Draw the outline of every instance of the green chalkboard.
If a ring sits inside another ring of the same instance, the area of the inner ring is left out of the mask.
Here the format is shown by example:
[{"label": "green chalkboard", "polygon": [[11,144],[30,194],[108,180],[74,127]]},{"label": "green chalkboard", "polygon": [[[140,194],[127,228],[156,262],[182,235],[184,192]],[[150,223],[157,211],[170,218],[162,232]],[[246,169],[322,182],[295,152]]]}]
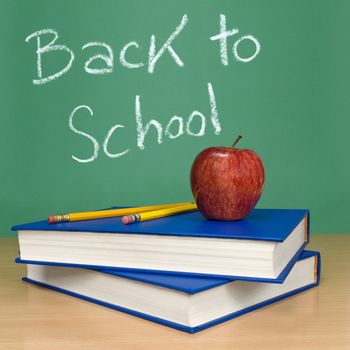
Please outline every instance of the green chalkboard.
[{"label": "green chalkboard", "polygon": [[117,205],[137,205],[191,200],[189,173],[193,159],[204,148],[215,145],[230,145],[238,134],[242,134],[241,147],[254,149],[263,159],[266,170],[266,184],[259,206],[278,208],[311,208],[312,232],[349,232],[350,165],[348,136],[350,130],[349,107],[349,77],[350,47],[348,37],[350,2],[345,1],[211,0],[122,0],[28,1],[13,0],[0,2],[1,83],[0,100],[0,181],[1,235],[10,235],[10,225],[42,219],[51,214],[89,210]]}]

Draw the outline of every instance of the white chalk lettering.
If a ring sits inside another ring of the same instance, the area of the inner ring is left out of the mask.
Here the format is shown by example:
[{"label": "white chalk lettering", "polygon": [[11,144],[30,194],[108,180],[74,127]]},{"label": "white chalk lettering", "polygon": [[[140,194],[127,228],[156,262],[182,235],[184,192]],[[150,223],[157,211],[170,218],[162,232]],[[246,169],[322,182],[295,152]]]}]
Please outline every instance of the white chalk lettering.
[{"label": "white chalk lettering", "polygon": [[[90,42],[86,44],[81,48],[84,50],[89,47],[92,47],[97,46],[102,47],[106,49],[108,53],[108,55],[102,54],[98,54],[93,56],[86,61],[84,67],[85,71],[90,74],[104,74],[111,73],[113,70],[113,60],[114,62],[113,52],[110,46],[103,42]],[[106,67],[102,68],[91,68],[90,65],[94,60],[103,60],[106,65]]]},{"label": "white chalk lettering", "polygon": [[[184,134],[184,125],[183,118],[175,115],[175,116],[172,117],[168,123],[165,129],[165,135],[171,139],[174,139]],[[171,133],[170,129],[174,122],[176,122],[178,123],[178,127],[177,132],[176,134]]]},{"label": "white chalk lettering", "polygon": [[[177,115],[173,115],[163,128],[162,123],[154,119],[149,120],[147,123],[143,121],[141,110],[141,100],[140,95],[135,95],[136,140],[136,145],[141,150],[145,150],[145,139],[152,126],[155,131],[158,144],[162,144],[165,137],[170,140],[176,139],[185,134],[196,137],[204,136],[206,130],[207,120],[205,115],[197,110],[193,110],[187,119]],[[93,117],[93,111],[88,105],[80,105],[73,110],[69,117],[69,127],[73,132],[86,138],[93,144],[93,154],[87,158],[82,158],[72,155],[72,158],[79,163],[85,163],[92,162],[98,157],[100,145],[98,141],[91,135],[76,128],[73,123],[73,119],[79,110],[87,110]],[[127,154],[131,148],[124,147],[116,153],[109,150],[113,137],[117,137],[118,132],[126,127],[121,124],[116,124],[108,130],[101,146],[103,146],[103,151],[107,157],[112,159],[119,158]],[[211,83],[207,83],[211,116],[210,120],[215,134],[218,135],[221,131],[221,127],[216,104],[214,89]]]},{"label": "white chalk lettering", "polygon": [[[248,35],[241,37],[239,40],[234,43],[233,48],[233,53],[236,60],[240,62],[246,63],[251,61],[259,54],[261,47],[260,43],[259,42],[256,38],[251,35]],[[244,40],[249,40],[253,42],[255,46],[255,50],[254,54],[249,57],[245,58],[243,58],[238,55],[237,49],[238,45]]]},{"label": "white chalk lettering", "polygon": [[[38,79],[32,79],[34,85],[41,85],[49,82],[54,80],[58,78],[67,72],[71,67],[74,59],[74,55],[73,51],[68,48],[67,46],[63,45],[53,45],[59,37],[57,32],[52,29],[44,29],[35,32],[26,37],[25,41],[28,42],[33,38],[37,38],[37,52],[36,50],[37,58],[37,69]],[[47,77],[43,78],[42,71],[42,55],[49,52],[53,52],[55,51],[64,51],[69,53],[69,60],[65,67],[59,71]],[[53,35],[53,39],[47,44],[41,47],[41,36],[46,34]]]},{"label": "white chalk lettering", "polygon": [[80,110],[80,109],[84,109],[88,110],[91,116],[93,116],[93,112],[91,108],[88,106],[84,105],[80,105],[75,108],[72,112],[69,117],[69,128],[75,133],[83,136],[90,140],[92,143],[94,148],[93,155],[89,158],[83,159],[76,157],[73,154],[72,157],[75,161],[82,163],[86,163],[94,161],[97,158],[99,149],[99,145],[96,139],[92,136],[86,133],[75,128],[73,124],[73,118],[76,112]]},{"label": "white chalk lettering", "polygon": [[161,124],[157,121],[152,119],[147,123],[145,127],[143,126],[141,110],[140,101],[140,97],[138,94],[135,99],[135,111],[136,119],[137,141],[137,145],[142,151],[144,148],[144,141],[147,134],[149,130],[150,126],[154,126],[157,132],[157,138],[158,144],[162,144],[162,135],[163,129]]},{"label": "white chalk lettering", "polygon": [[213,88],[211,83],[209,81],[208,85],[208,89],[210,105],[211,113],[211,122],[213,126],[215,135],[219,135],[221,131],[221,127],[220,122],[218,117],[218,113],[217,109],[216,100]]},{"label": "white chalk lettering", "polygon": [[240,31],[239,30],[234,28],[235,29],[227,30],[226,27],[226,16],[222,14],[220,14],[220,34],[210,37],[210,40],[214,41],[219,40],[220,44],[220,55],[222,64],[226,66],[228,65],[227,42],[227,38],[236,34]]},{"label": "white chalk lettering", "polygon": [[184,28],[188,21],[187,15],[184,15],[179,26],[175,30],[169,37],[157,53],[155,53],[156,49],[156,42],[155,35],[152,35],[150,43],[149,52],[148,72],[153,73],[157,62],[164,53],[168,51],[174,60],[177,65],[181,67],[185,65],[180,58],[173,49],[171,45],[174,40]]},{"label": "white chalk lettering", "polygon": [[139,49],[139,46],[137,42],[133,41],[128,43],[127,43],[122,49],[120,53],[120,61],[123,66],[127,68],[133,69],[142,67],[143,65],[144,67],[144,63],[130,63],[130,62],[126,60],[125,56],[128,49],[133,46]]},{"label": "white chalk lettering", "polygon": [[103,145],[103,149],[106,155],[110,158],[118,158],[128,153],[129,151],[129,149],[124,150],[123,152],[117,153],[110,153],[108,150],[108,144],[111,137],[115,130],[116,130],[119,128],[123,128],[126,126],[117,124],[118,125],[114,125],[108,132],[104,141]]},{"label": "white chalk lettering", "polygon": [[[194,136],[202,136],[205,134],[206,120],[204,115],[198,111],[193,111],[190,116],[186,124],[186,130],[189,135]],[[201,125],[199,130],[197,133],[193,132],[190,130],[190,126],[193,120],[197,115],[201,120]]]}]

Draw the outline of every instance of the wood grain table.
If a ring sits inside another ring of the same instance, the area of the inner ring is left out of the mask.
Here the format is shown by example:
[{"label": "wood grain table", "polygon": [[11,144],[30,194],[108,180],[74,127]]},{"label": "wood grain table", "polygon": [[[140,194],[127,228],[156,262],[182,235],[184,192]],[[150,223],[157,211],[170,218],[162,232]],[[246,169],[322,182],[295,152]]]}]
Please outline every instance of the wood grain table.
[{"label": "wood grain table", "polygon": [[300,294],[193,335],[174,330],[148,321],[22,282],[20,278],[25,275],[25,266],[15,264],[14,259],[19,253],[16,238],[0,238],[0,350],[23,349],[27,350],[104,349],[122,350],[127,349],[160,349],[164,350],[185,349],[209,350],[214,349],[284,350],[293,349],[342,349],[350,350],[350,234],[321,234],[311,236],[312,243],[308,248],[320,251],[322,256],[321,283],[319,287],[304,292]]}]

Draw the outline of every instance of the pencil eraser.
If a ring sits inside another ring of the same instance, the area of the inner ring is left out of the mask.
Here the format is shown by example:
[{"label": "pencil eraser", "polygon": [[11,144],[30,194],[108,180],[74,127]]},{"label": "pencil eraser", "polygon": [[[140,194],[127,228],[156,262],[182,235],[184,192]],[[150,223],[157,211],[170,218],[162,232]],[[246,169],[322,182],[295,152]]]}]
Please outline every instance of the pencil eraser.
[{"label": "pencil eraser", "polygon": [[132,220],[130,216],[126,215],[127,216],[123,216],[122,219],[122,223],[124,224],[128,224],[132,222]]},{"label": "pencil eraser", "polygon": [[53,224],[51,223],[56,223],[56,217],[54,216],[49,216],[48,219],[48,223]]}]

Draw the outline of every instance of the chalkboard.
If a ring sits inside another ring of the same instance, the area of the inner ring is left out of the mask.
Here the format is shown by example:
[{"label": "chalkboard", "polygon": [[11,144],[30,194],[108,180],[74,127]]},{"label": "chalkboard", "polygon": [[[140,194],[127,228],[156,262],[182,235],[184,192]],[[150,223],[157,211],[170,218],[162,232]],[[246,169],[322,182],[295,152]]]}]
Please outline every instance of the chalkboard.
[{"label": "chalkboard", "polygon": [[193,159],[204,148],[217,145],[230,145],[239,134],[244,135],[238,146],[255,150],[263,159],[266,170],[266,184],[259,206],[274,208],[311,208],[311,228],[313,232],[348,232],[350,227],[349,204],[350,189],[349,128],[349,62],[348,17],[350,6],[349,1],[333,1],[223,0],[126,0],[24,1],[1,1],[0,10],[1,66],[0,125],[1,164],[0,183],[1,235],[10,235],[9,227],[18,223],[43,219],[51,214],[90,210],[118,205],[138,205],[192,200],[188,175]]}]

